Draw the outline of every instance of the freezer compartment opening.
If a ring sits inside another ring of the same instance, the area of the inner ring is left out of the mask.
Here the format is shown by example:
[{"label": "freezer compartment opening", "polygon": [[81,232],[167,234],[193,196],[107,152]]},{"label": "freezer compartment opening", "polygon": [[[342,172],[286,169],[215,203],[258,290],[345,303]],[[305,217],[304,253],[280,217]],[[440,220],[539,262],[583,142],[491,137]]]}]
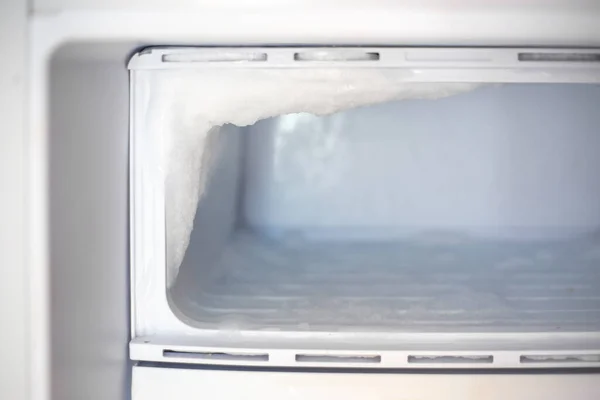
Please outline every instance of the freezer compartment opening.
[{"label": "freezer compartment opening", "polygon": [[248,127],[226,126],[208,133],[205,145],[211,156],[201,159],[205,185],[200,199],[189,244],[174,285],[167,289],[170,305],[187,325],[199,328],[225,330],[374,333],[379,332],[591,332],[600,330],[600,115],[600,85],[563,84],[508,84],[484,87],[471,92],[436,100],[406,100],[353,109],[328,116],[289,114],[263,120]]}]

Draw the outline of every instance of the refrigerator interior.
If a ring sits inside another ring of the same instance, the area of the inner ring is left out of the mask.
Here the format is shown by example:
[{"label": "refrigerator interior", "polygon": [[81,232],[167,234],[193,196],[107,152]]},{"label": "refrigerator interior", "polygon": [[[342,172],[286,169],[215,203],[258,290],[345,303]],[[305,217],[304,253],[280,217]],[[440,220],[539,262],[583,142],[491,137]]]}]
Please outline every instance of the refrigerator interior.
[{"label": "refrigerator interior", "polygon": [[[8,78],[19,81],[26,75],[29,88],[26,145],[28,161],[26,182],[27,206],[35,209],[28,228],[35,237],[26,258],[31,260],[32,269],[26,273],[30,288],[21,288],[11,278],[8,283],[15,290],[31,291],[31,313],[30,340],[35,343],[26,358],[34,360],[29,371],[36,379],[30,393],[47,397],[47,385],[51,387],[51,397],[63,399],[148,398],[174,397],[173,388],[186,396],[203,390],[209,382],[223,390],[222,382],[209,376],[207,380],[198,379],[199,369],[131,367],[126,341],[135,337],[140,304],[136,304],[135,273],[130,277],[130,250],[135,246],[129,239],[128,146],[127,130],[131,117],[129,113],[126,62],[134,51],[147,44],[176,44],[203,45],[313,43],[322,45],[356,43],[398,44],[400,39],[410,45],[483,46],[487,45],[594,46],[598,35],[592,9],[576,8],[566,14],[562,7],[542,6],[545,18],[539,19],[539,12],[524,13],[512,4],[504,10],[469,15],[467,22],[459,9],[443,26],[420,23],[429,15],[420,12],[392,13],[385,7],[378,13],[356,13],[350,10],[333,25],[331,17],[340,18],[339,6],[315,19],[311,9],[300,13],[286,9],[278,17],[281,23],[272,25],[272,13],[249,13],[243,9],[228,8],[224,13],[175,11],[152,13],[139,9],[124,13],[116,10],[44,10],[40,2],[30,17],[29,27],[20,26],[18,35],[27,30],[29,41],[27,61],[30,67]],[[519,387],[512,378],[506,383],[497,379],[500,375],[483,375],[474,380],[470,374],[468,381],[478,383],[471,395],[477,396],[482,383],[492,395],[507,387]],[[595,376],[576,374],[549,380],[563,390],[589,388]],[[398,375],[354,374],[337,383],[343,387],[360,376],[364,387],[375,384],[391,388],[389,384],[368,378],[386,376],[396,384]],[[331,391],[329,377],[317,373],[314,386],[300,381],[295,388],[309,388],[311,394]],[[143,391],[131,393],[130,378],[132,369],[158,372],[134,385]],[[456,375],[442,375],[447,387],[456,388]],[[356,33],[355,24],[380,28]],[[532,386],[548,390],[534,375]],[[263,373],[255,372],[250,380],[260,383]],[[431,384],[434,375],[423,374],[424,383]],[[279,385],[288,395],[294,386]],[[231,382],[228,371],[221,371],[226,381]],[[516,21],[508,30],[504,20]],[[6,173],[18,176],[19,167]],[[6,304],[15,312],[19,304]],[[11,56],[7,66],[19,61]],[[8,42],[20,43],[17,36]],[[265,393],[258,386],[255,394]],[[296,374],[300,380],[308,374]]]},{"label": "refrigerator interior", "polygon": [[469,92],[437,100],[406,100],[361,107],[326,116],[291,114],[262,120],[249,127],[226,126],[206,143],[212,155],[203,168],[207,183],[199,201],[190,242],[174,287],[167,289],[170,305],[188,326],[204,329],[293,333],[328,332],[357,340],[363,336],[373,343],[387,333],[537,333],[600,332],[600,128],[600,84],[490,84]]}]

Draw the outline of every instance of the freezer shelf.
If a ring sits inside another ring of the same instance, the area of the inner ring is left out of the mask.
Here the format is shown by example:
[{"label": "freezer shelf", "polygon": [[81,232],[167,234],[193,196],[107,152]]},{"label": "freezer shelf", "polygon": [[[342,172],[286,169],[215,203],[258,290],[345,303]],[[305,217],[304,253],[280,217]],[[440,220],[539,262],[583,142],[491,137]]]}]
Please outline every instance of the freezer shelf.
[{"label": "freezer shelf", "polygon": [[425,240],[377,242],[312,241],[299,239],[274,239],[243,231],[235,234],[214,267],[212,277],[204,276],[202,285],[194,287],[195,280],[184,276],[175,292],[178,308],[200,327],[211,324],[218,329],[292,331],[321,331],[375,332],[545,332],[549,335],[562,332],[590,332],[600,329],[600,253],[595,235],[584,236],[575,240],[518,242],[481,240],[456,237],[448,243]]}]

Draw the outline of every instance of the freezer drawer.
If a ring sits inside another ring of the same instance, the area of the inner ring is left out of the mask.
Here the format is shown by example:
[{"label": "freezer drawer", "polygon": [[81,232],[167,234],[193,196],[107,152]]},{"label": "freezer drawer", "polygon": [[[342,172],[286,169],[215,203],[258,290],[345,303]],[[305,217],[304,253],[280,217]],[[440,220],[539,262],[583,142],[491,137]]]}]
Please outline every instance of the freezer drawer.
[{"label": "freezer drawer", "polygon": [[425,48],[249,48],[147,48],[131,58],[131,169],[132,360],[153,362],[246,365],[269,367],[459,368],[596,368],[600,366],[600,156],[600,113],[600,51],[595,49]]}]

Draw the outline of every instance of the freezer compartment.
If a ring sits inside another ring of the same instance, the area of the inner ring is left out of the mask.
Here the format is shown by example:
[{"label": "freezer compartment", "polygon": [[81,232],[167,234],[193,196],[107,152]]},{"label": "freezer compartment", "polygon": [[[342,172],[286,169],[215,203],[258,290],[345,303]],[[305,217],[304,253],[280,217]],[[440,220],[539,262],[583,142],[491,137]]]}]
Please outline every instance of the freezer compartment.
[{"label": "freezer compartment", "polygon": [[307,114],[290,114],[264,120],[244,129],[230,125],[211,132],[205,143],[211,157],[203,157],[204,184],[189,245],[174,286],[167,289],[170,308],[190,327],[223,331],[318,332],[350,332],[354,341],[365,335],[405,332],[502,333],[529,333],[600,332],[600,130],[600,86],[568,84],[508,84],[483,87],[472,92],[438,100],[410,100],[359,108],[324,117]]}]

